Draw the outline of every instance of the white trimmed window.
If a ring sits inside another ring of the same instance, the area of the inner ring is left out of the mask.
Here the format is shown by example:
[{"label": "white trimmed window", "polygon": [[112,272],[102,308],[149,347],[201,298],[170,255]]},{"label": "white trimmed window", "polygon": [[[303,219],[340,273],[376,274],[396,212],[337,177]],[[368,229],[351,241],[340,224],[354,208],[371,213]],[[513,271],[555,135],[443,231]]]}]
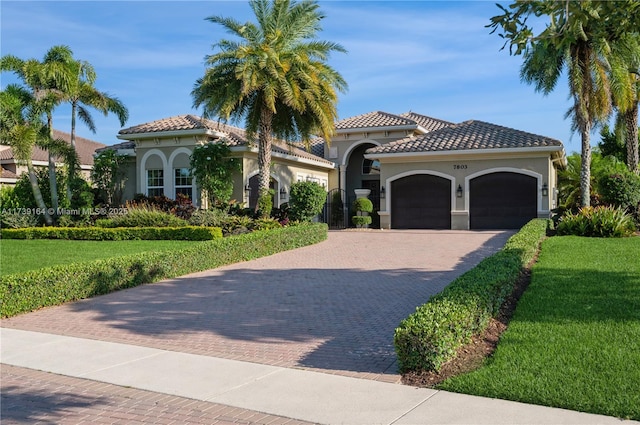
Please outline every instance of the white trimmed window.
[{"label": "white trimmed window", "polygon": [[192,194],[192,177],[188,168],[174,168],[174,183],[176,198],[178,194],[182,194],[187,196],[191,199],[193,199]]},{"label": "white trimmed window", "polygon": [[162,169],[148,169],[147,172],[147,196],[160,196],[164,195],[164,177]]}]

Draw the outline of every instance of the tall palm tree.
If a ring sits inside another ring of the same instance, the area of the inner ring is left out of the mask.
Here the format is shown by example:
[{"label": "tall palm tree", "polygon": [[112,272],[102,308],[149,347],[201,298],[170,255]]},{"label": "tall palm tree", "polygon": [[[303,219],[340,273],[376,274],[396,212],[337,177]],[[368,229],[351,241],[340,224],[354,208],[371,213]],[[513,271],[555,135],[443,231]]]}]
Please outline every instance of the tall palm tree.
[{"label": "tall palm tree", "polygon": [[9,85],[4,91],[0,92],[0,139],[11,146],[16,159],[27,166],[29,180],[36,203],[43,214],[46,224],[51,225],[53,221],[48,211],[38,184],[36,173],[32,161],[33,149],[42,133],[47,131],[45,125],[41,120],[37,102],[33,95],[23,88],[15,85]]},{"label": "tall palm tree", "polygon": [[[562,73],[566,70],[573,104],[567,115],[573,119],[573,129],[580,131],[582,144],[580,182],[582,207],[590,205],[591,156],[590,135],[592,129],[609,117],[612,109],[610,72],[611,47],[630,32],[636,32],[640,21],[640,10],[634,2],[567,1],[539,0],[532,1],[516,0],[509,9],[499,6],[505,13],[492,18],[490,26],[495,30],[500,27],[504,31],[500,35],[507,40],[505,46],[510,43],[510,52],[523,55],[524,60],[521,69],[522,81],[535,84],[536,90],[547,94],[553,90]],[[526,19],[531,16],[549,16],[550,20],[543,31],[535,36]]]},{"label": "tall palm tree", "polygon": [[196,81],[192,94],[195,107],[204,106],[203,116],[244,121],[248,136],[253,141],[258,134],[259,188],[261,195],[268,191],[272,137],[290,140],[297,138],[308,141],[316,134],[322,135],[328,142],[333,132],[336,117],[337,91],[346,92],[347,84],[341,75],[325,62],[331,52],[347,52],[339,44],[315,39],[321,29],[320,22],[324,17],[315,1],[265,0],[250,0],[250,6],[257,20],[257,24],[249,22],[243,24],[231,18],[212,16],[206,20],[221,25],[231,34],[237,37],[240,41],[222,40],[215,45],[220,51],[206,57],[207,69],[204,76]]},{"label": "tall palm tree", "polygon": [[56,177],[56,169],[55,159],[61,152],[56,148],[61,147],[60,143],[54,142],[53,133],[53,110],[62,102],[62,95],[72,78],[70,65],[73,61],[71,49],[67,46],[60,45],[53,47],[47,51],[42,61],[35,59],[23,60],[12,55],[7,55],[0,58],[0,71],[13,71],[31,91],[42,112],[47,118],[46,124],[48,131],[46,136],[40,138],[39,142],[48,152],[50,190],[53,208],[57,210],[59,205]]},{"label": "tall palm tree", "polygon": [[612,96],[617,111],[616,128],[624,134],[626,149],[626,163],[630,171],[637,173],[640,172],[638,165],[639,160],[638,147],[639,143],[638,136],[638,107],[640,100],[640,34],[637,32],[622,38],[619,42],[614,44],[612,51],[611,70],[613,85]]},{"label": "tall palm tree", "polygon": [[[76,145],[75,141],[76,125],[76,119],[78,118],[95,134],[96,128],[94,121],[88,108],[92,108],[97,110],[107,116],[109,112],[115,113],[119,120],[121,126],[124,126],[128,118],[128,110],[120,100],[96,89],[94,85],[96,78],[96,74],[92,65],[84,61],[76,60],[69,65],[73,76],[64,90],[61,94],[62,99],[71,105],[71,131],[70,140],[71,148],[75,151]],[[69,175],[67,181],[67,198],[71,199],[71,188],[70,183],[76,172],[77,162],[68,163],[69,171]]]}]

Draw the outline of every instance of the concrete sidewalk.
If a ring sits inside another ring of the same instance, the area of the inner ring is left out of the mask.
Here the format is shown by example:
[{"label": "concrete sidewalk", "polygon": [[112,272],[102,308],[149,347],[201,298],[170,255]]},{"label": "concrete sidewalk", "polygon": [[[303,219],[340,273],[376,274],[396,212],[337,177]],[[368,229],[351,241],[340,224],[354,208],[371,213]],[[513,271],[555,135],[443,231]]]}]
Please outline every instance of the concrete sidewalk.
[{"label": "concrete sidewalk", "polygon": [[3,364],[44,371],[63,375],[242,408],[322,424],[587,424],[639,424],[609,417],[493,399],[477,397],[427,389],[301,370],[123,344],[19,330],[2,328],[0,332],[1,346],[0,358]]}]

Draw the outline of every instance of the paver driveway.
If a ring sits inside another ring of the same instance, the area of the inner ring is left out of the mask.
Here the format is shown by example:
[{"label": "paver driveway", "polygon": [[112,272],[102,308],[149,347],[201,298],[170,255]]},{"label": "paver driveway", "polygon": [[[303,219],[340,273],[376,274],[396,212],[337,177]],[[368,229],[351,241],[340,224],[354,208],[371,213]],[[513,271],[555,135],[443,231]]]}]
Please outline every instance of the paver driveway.
[{"label": "paver driveway", "polygon": [[502,247],[512,232],[496,232],[388,230],[330,232],[328,240],[319,244],[263,258],[126,290],[62,306],[50,308],[4,320],[1,326],[6,327],[131,344],[287,367],[299,367],[346,375],[394,382],[399,380],[392,339],[395,327],[419,305],[441,290],[456,277]]}]

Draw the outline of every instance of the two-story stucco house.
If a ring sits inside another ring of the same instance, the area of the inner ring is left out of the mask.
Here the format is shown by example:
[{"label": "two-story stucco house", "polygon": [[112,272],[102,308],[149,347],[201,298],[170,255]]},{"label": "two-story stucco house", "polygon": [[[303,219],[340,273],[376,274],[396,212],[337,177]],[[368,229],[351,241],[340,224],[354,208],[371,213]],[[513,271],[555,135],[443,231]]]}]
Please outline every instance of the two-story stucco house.
[{"label": "two-story stucco house", "polygon": [[[329,143],[317,138],[308,149],[278,141],[273,146],[271,174],[276,206],[287,201],[290,185],[296,181],[314,180],[333,193],[337,192],[347,205],[354,198],[356,189],[366,189],[378,212],[380,228],[486,229],[519,227],[534,217],[548,217],[556,202],[557,169],[565,166],[563,143],[554,139],[479,121],[468,121],[456,124],[411,112],[399,115],[376,111],[336,122],[335,135]],[[131,158],[126,196],[131,197],[136,193],[174,197],[179,193],[189,194],[198,206],[201,198],[197,183],[189,175],[189,157],[196,144],[225,139],[231,147],[232,154],[242,160],[242,171],[234,179],[234,198],[253,208],[257,197],[257,147],[250,143],[242,129],[191,115],[183,115],[150,122],[121,130],[118,137],[126,141],[112,147]]]}]

